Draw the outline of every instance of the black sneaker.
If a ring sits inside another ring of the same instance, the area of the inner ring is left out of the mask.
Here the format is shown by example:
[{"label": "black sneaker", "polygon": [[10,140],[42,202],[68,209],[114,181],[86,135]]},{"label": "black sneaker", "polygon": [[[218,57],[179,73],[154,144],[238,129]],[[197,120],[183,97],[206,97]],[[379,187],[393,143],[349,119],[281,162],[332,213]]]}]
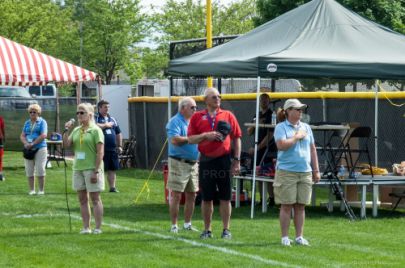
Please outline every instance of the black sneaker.
[{"label": "black sneaker", "polygon": [[221,238],[226,239],[231,239],[232,237],[231,233],[228,229],[224,229],[221,235]]},{"label": "black sneaker", "polygon": [[111,188],[110,188],[109,192],[116,193],[120,192],[114,187],[113,187]]},{"label": "black sneaker", "polygon": [[4,178],[3,174],[0,174],[0,181],[5,181],[5,176]]},{"label": "black sneaker", "polygon": [[201,239],[205,239],[212,238],[212,232],[208,230],[205,230],[201,233],[200,237]]}]

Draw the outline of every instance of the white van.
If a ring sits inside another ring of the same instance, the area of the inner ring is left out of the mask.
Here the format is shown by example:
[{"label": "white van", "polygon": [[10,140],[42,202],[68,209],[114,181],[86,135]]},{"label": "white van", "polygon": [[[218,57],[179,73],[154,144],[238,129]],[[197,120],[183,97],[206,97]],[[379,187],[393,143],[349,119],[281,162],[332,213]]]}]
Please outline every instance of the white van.
[{"label": "white van", "polygon": [[55,84],[48,84],[44,86],[28,86],[26,87],[29,92],[34,98],[39,98],[37,99],[44,98],[56,98],[57,91]]}]

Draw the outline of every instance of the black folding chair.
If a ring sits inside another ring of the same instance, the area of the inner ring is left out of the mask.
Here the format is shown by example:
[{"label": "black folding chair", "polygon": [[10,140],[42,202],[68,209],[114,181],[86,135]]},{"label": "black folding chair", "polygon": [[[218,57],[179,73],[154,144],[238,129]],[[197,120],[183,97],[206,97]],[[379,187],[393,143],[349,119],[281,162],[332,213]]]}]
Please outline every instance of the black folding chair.
[{"label": "black folding chair", "polygon": [[[345,158],[348,165],[349,174],[353,174],[354,170],[361,168],[365,168],[357,165],[364,154],[367,158],[371,176],[373,177],[372,165],[369,148],[369,143],[372,137],[372,131],[370,127],[366,126],[359,126],[350,133],[348,138],[343,147],[343,149],[339,149],[340,153],[339,154],[339,158]],[[358,143],[358,146],[354,146],[355,143]]]},{"label": "black folding chair", "polygon": [[124,143],[123,150],[121,154],[118,155],[120,166],[122,168],[128,167],[128,161],[132,167],[136,166],[136,139],[133,135],[128,141]]},{"label": "black folding chair", "polygon": [[[349,132],[348,130],[334,130],[330,135],[323,145],[321,144],[317,145],[317,150],[319,150],[324,157],[326,162],[326,167],[323,174],[327,174],[328,172],[332,172],[336,174],[336,172],[340,163],[341,158],[346,158],[346,154],[343,152],[345,145],[346,138]],[[326,137],[323,138],[326,139]]]},{"label": "black folding chair", "polygon": [[397,198],[397,201],[391,211],[392,214],[396,209],[400,202],[401,202],[402,198],[405,198],[405,191],[401,193],[399,193],[393,192],[389,194],[390,197]]}]

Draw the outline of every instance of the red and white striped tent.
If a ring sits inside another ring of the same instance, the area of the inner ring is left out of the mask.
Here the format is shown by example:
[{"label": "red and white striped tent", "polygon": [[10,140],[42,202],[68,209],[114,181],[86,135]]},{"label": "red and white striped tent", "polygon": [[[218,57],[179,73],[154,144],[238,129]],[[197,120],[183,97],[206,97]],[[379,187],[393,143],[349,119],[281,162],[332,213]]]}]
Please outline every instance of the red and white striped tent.
[{"label": "red and white striped tent", "polygon": [[46,84],[49,82],[78,82],[96,80],[96,73],[90,71],[39,52],[35,50],[22,45],[0,36],[0,84],[5,85],[18,85],[22,86],[27,85],[39,85]]}]

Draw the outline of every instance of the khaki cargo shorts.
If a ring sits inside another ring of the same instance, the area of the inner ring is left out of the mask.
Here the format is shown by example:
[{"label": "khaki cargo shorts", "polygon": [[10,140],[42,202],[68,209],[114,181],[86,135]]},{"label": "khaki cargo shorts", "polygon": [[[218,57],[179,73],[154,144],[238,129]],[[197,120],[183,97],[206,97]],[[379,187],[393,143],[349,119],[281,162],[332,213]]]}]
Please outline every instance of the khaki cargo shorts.
[{"label": "khaki cargo shorts", "polygon": [[88,192],[100,192],[104,191],[104,176],[103,171],[100,170],[100,172],[97,176],[98,179],[96,184],[91,182],[91,177],[94,171],[94,169],[89,169],[91,170],[74,170],[73,173],[73,178],[72,182],[73,186],[73,189],[77,191],[85,190]]},{"label": "khaki cargo shorts", "polygon": [[277,170],[275,176],[275,180],[273,185],[274,189],[275,202],[278,204],[295,204],[295,203],[308,205],[310,204],[312,192],[312,187],[313,183],[312,178],[312,172],[293,172],[281,170]]},{"label": "khaki cargo shorts", "polygon": [[166,188],[173,191],[182,192],[197,192],[199,188],[198,187],[198,163],[192,164],[182,162],[175,159],[169,158],[168,161],[169,172],[168,175],[168,180]]}]

